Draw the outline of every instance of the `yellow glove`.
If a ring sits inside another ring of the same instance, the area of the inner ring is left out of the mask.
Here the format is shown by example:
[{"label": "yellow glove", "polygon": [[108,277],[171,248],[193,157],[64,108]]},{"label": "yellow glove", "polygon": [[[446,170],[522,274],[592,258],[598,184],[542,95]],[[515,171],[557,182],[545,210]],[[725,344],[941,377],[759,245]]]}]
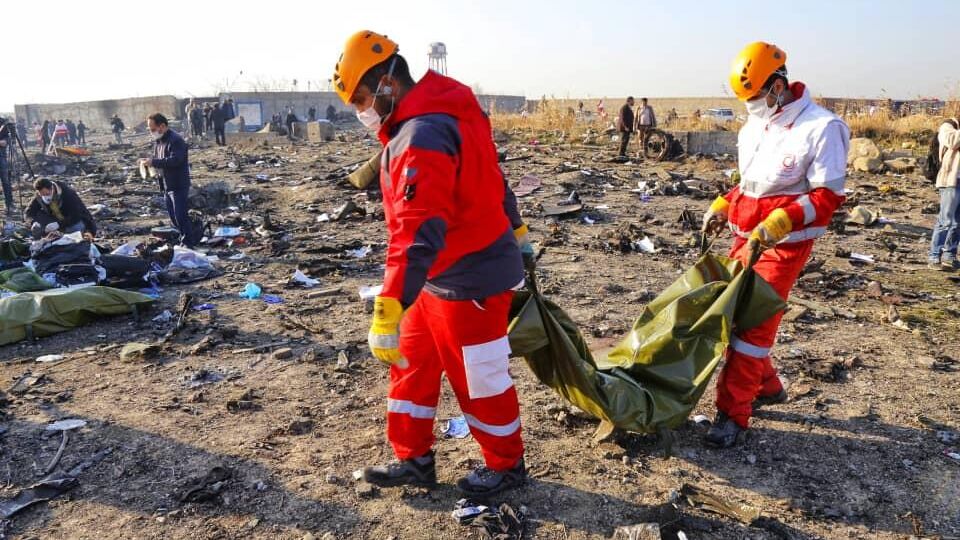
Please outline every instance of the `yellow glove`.
[{"label": "yellow glove", "polygon": [[381,361],[390,365],[396,365],[401,368],[406,368],[409,364],[401,355],[399,349],[399,326],[403,313],[403,309],[399,301],[393,298],[377,296],[374,302],[374,313],[372,323],[368,335],[368,343],[373,356]]},{"label": "yellow glove", "polygon": [[720,232],[726,223],[728,216],[729,202],[721,196],[718,196],[713,202],[704,216],[703,221],[702,232],[708,234],[716,234]]},{"label": "yellow glove", "polygon": [[789,234],[792,229],[793,225],[788,215],[785,210],[778,208],[769,214],[752,232],[749,241],[760,245],[764,248],[768,248],[773,246],[782,240]]},{"label": "yellow glove", "polygon": [[514,235],[518,245],[522,245],[528,241],[528,234],[529,230],[527,224],[523,224],[515,229],[514,230]]}]

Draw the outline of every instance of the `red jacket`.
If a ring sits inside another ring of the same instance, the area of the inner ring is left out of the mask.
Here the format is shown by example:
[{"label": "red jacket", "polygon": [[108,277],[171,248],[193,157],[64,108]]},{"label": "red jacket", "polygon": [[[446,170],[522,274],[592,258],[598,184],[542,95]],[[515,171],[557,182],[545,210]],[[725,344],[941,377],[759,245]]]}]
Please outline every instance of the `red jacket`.
[{"label": "red jacket", "polygon": [[522,259],[512,232],[519,219],[517,215],[507,216],[512,199],[500,168],[489,121],[471,90],[455,80],[430,71],[403,97],[377,134],[385,147],[381,165],[381,185],[389,242],[382,296],[398,299],[404,307],[410,306],[423,288],[442,298],[453,300],[481,300],[519,285],[523,279]]}]

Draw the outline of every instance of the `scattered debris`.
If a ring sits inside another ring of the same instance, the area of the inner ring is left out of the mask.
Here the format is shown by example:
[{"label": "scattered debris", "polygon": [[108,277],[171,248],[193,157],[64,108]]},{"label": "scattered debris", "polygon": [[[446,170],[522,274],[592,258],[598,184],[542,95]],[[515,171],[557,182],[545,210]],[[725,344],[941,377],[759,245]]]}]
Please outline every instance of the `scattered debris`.
[{"label": "scattered debris", "polygon": [[161,344],[153,343],[132,342],[124,345],[120,352],[120,358],[124,361],[139,361],[150,360],[154,358],[161,352],[162,348]]},{"label": "scattered debris", "polygon": [[189,482],[182,491],[178,499],[180,503],[196,503],[209,502],[218,497],[226,488],[229,480],[233,474],[231,470],[220,466],[214,467],[202,477],[195,478]]},{"label": "scattered debris", "polygon": [[448,438],[455,438],[460,439],[468,437],[470,433],[469,427],[464,416],[463,415],[447,420],[441,430],[442,435]]},{"label": "scattered debris", "polygon": [[661,540],[660,527],[658,523],[643,523],[635,525],[618,527],[614,532],[613,540]]},{"label": "scattered debris", "polygon": [[67,431],[80,428],[86,426],[87,422],[81,419],[64,419],[50,424],[45,427],[45,430],[49,432],[62,431]]},{"label": "scattered debris", "polygon": [[476,530],[480,538],[492,540],[519,540],[523,534],[526,509],[522,507],[517,511],[504,502],[496,509],[476,503],[467,499],[459,499],[452,514],[456,521],[462,525],[467,525]]},{"label": "scattered debris", "polygon": [[741,502],[728,500],[692,484],[683,484],[680,491],[681,496],[692,506],[699,507],[714,513],[720,514],[748,525],[752,523],[759,518],[761,514],[759,509]]},{"label": "scattered debris", "polygon": [[57,473],[47,477],[28,488],[19,492],[12,498],[0,503],[0,518],[7,519],[24,509],[35,504],[51,500],[76,487],[79,483],[79,477],[84,471],[97,464],[113,451],[111,447],[98,452],[86,460],[77,465],[65,473]]}]

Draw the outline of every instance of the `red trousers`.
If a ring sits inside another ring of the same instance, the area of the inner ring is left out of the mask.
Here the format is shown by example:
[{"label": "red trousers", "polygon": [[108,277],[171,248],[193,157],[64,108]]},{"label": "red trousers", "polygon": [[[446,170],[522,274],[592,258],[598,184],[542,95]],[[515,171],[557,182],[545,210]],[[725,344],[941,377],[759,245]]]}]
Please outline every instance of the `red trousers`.
[{"label": "red trousers", "polygon": [[[746,428],[752,413],[752,401],[759,396],[775,395],[783,388],[770,359],[770,351],[774,343],[783,312],[781,311],[756,327],[745,331],[737,331],[727,351],[726,362],[717,381],[716,405],[718,410],[727,414],[740,426]],[[785,301],[810,256],[813,246],[813,239],[801,242],[780,244],[763,252],[754,267],[755,272],[769,283]],[[747,264],[750,254],[744,239],[739,238],[735,242],[729,255]]]},{"label": "red trousers", "polygon": [[508,291],[481,301],[447,301],[424,291],[406,313],[401,324],[399,349],[410,365],[405,369],[391,366],[387,421],[387,436],[398,459],[410,459],[427,454],[434,442],[434,421],[441,388],[441,377],[444,373],[456,396],[472,435],[479,444],[487,467],[496,470],[506,470],[514,467],[523,456],[518,399],[508,368],[510,351],[507,335],[508,314],[514,292]]}]

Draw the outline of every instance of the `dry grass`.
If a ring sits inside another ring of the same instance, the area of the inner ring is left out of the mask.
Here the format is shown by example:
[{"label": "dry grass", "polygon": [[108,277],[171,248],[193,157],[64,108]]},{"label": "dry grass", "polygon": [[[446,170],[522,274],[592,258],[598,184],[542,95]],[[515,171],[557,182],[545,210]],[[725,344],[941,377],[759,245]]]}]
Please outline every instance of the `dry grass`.
[{"label": "dry grass", "polygon": [[[596,101],[584,102],[591,114],[581,117],[576,114],[577,100],[543,98],[537,102],[536,110],[525,116],[519,114],[491,112],[491,120],[495,129],[515,134],[535,134],[546,142],[567,142],[581,140],[587,135],[601,133],[615,126],[617,112],[622,102],[611,100],[605,101],[607,114],[606,119],[602,119],[593,112]],[[878,111],[873,114],[850,114],[844,116],[853,137],[868,137],[882,144],[895,145],[907,141],[915,141],[922,147],[944,118],[925,114],[918,114],[902,117],[894,117],[885,111]],[[743,123],[739,120],[720,125],[711,120],[703,118],[698,119],[688,112],[695,107],[704,110],[716,104],[707,99],[701,102],[690,100],[662,100],[659,108],[655,100],[651,100],[660,121],[660,127],[667,130],[690,131],[739,130]],[[683,106],[679,118],[668,121],[666,104]],[[724,106],[719,100],[713,100]]]},{"label": "dry grass", "polygon": [[[623,102],[613,101],[606,102],[606,118],[602,119],[590,108],[595,106],[595,102],[584,108],[591,113],[580,118],[576,112],[577,100],[543,98],[536,102],[536,109],[526,116],[513,113],[500,113],[495,110],[491,111],[491,121],[495,129],[516,134],[525,133],[551,136],[559,142],[583,139],[585,135],[600,133],[616,125],[616,115]],[[677,119],[667,120],[669,109],[658,107],[655,100],[651,100],[659,120],[659,127],[666,130],[688,131],[739,130],[742,124],[739,120],[721,125],[711,120],[702,118],[698,119],[688,112],[694,110],[699,102],[692,99],[686,100],[660,100],[670,104],[683,101],[684,107]],[[704,101],[701,110],[706,110],[713,101]]]},{"label": "dry grass", "polygon": [[866,137],[880,141],[893,142],[911,140],[919,141],[928,138],[937,128],[943,122],[943,118],[924,114],[911,115],[905,117],[891,118],[888,114],[877,113],[873,115],[857,115],[844,118],[851,130],[851,137]]}]

